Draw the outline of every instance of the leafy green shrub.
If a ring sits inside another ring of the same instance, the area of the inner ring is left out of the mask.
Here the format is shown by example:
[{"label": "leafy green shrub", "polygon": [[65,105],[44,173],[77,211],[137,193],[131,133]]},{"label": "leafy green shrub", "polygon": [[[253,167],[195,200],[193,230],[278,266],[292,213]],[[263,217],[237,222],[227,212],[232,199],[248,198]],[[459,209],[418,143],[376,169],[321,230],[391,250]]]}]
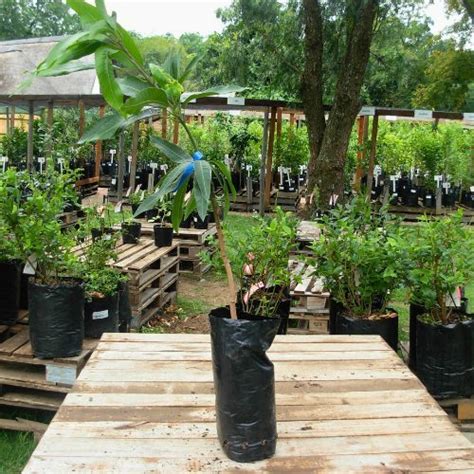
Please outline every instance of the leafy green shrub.
[{"label": "leafy green shrub", "polygon": [[276,140],[275,155],[275,159],[274,164],[276,168],[281,166],[291,169],[291,173],[294,175],[299,173],[299,166],[307,164],[309,157],[309,149],[308,136],[306,127],[299,127],[299,128],[285,124],[282,128],[282,135]]}]

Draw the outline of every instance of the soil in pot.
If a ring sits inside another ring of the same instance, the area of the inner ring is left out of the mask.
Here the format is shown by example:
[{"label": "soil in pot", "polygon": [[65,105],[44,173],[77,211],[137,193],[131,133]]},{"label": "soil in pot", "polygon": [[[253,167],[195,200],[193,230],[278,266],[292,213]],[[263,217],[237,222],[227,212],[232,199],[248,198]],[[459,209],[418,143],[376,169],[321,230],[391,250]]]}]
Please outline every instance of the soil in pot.
[{"label": "soil in pot", "polygon": [[398,347],[398,316],[394,311],[387,308],[387,317],[380,317],[372,319],[364,319],[354,318],[347,315],[343,311],[337,314],[335,320],[335,334],[366,335],[380,335],[389,344],[392,349],[396,351]]},{"label": "soil in pot", "polygon": [[22,266],[20,261],[7,261],[5,262],[0,262],[0,325],[14,325],[18,318],[18,312],[20,308],[21,280],[21,274]]},{"label": "soil in pot", "polygon": [[168,247],[172,245],[173,237],[173,227],[162,226],[158,224],[153,226],[155,246],[160,247]]},{"label": "soil in pot", "polygon": [[85,314],[84,325],[85,337],[90,338],[100,338],[104,332],[118,332],[119,328],[119,291],[113,295],[105,297],[93,297],[91,301],[86,301],[84,313]]},{"label": "soil in pot", "polygon": [[29,304],[29,319],[30,341],[34,355],[41,359],[72,357],[81,353],[84,334],[84,289],[81,283],[70,280],[65,280],[58,284],[52,285],[38,284],[30,279],[28,288]]},{"label": "soil in pot", "polygon": [[259,318],[244,314],[239,314],[239,319],[235,320],[230,318],[229,308],[218,308],[211,311],[209,318],[210,322],[214,381],[216,396],[217,431],[219,440],[223,450],[230,459],[239,462],[252,462],[272,457],[275,452],[277,435],[276,424],[274,371],[272,362],[268,359],[266,352],[271,345],[280,325],[280,318]]},{"label": "soil in pot", "polygon": [[450,324],[445,325],[428,323],[422,316],[418,316],[416,326],[416,374],[430,393],[437,398],[471,397],[474,393],[474,319],[471,315]]},{"label": "soil in pot", "polygon": [[121,227],[122,231],[122,238],[124,244],[137,244],[141,234],[141,223],[137,222],[132,222],[130,223],[122,223]]}]

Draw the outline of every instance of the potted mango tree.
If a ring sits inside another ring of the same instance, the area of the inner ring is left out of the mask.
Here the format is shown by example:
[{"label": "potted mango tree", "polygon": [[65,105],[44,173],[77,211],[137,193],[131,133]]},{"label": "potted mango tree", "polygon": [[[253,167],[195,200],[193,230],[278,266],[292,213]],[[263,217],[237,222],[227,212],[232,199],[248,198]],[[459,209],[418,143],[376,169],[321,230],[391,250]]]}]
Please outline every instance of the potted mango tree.
[{"label": "potted mango tree", "polygon": [[470,397],[474,392],[472,347],[474,343],[474,322],[473,315],[466,312],[466,304],[460,297],[460,289],[472,283],[474,275],[474,236],[472,230],[462,224],[462,210],[453,215],[442,219],[430,219],[425,216],[415,228],[407,230],[405,241],[410,257],[407,272],[408,286],[410,290],[410,365],[431,394],[439,398],[458,397]]},{"label": "potted mango tree", "polygon": [[[137,211],[136,216],[155,206],[163,197],[171,195],[173,202],[171,219],[174,229],[178,228],[181,221],[195,211],[203,221],[211,205],[216,224],[219,247],[229,286],[229,305],[219,314],[210,314],[218,434],[223,450],[233,460],[247,462],[263,459],[274,454],[276,445],[275,403],[273,366],[266,355],[280,324],[279,318],[260,317],[239,312],[236,304],[237,292],[233,273],[227,256],[217,197],[220,192],[224,201],[224,216],[228,209],[230,198],[235,192],[229,170],[222,161],[203,156],[183,117],[183,107],[195,99],[242,90],[236,87],[214,87],[203,92],[185,93],[183,85],[196,61],[181,69],[176,55],[169,57],[164,65],[146,64],[132,36],[118,24],[115,16],[109,16],[102,1],[97,0],[96,7],[82,0],[69,0],[69,4],[78,14],[82,23],[83,31],[66,39],[53,48],[46,59],[40,63],[34,73],[37,77],[59,75],[88,66],[70,62],[94,53],[96,70],[103,96],[116,113],[98,122],[84,134],[82,141],[108,138],[119,129],[157,113],[158,108],[165,109],[172,120],[177,120],[188,136],[194,150],[191,154],[158,136],[151,137],[151,141],[175,165],[161,180],[155,193],[145,199]],[[185,202],[187,192],[191,197]]]},{"label": "potted mango tree", "polygon": [[380,334],[393,349],[397,351],[398,337],[398,314],[388,307],[391,292],[402,284],[405,258],[399,243],[399,225],[397,221],[391,221],[384,207],[380,212],[372,211],[370,204],[363,195],[344,205],[340,205],[331,211],[329,215],[323,217],[323,225],[320,239],[312,244],[313,255],[306,260],[315,268],[315,275],[324,278],[325,286],[331,293],[332,305],[330,326],[334,334]]}]

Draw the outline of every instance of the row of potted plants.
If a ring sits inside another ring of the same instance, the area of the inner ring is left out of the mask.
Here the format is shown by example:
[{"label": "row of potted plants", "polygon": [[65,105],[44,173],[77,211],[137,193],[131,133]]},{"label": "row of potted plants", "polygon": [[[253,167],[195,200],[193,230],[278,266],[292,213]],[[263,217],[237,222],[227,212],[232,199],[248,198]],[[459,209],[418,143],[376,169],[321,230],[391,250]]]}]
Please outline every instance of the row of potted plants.
[{"label": "row of potted plants", "polygon": [[380,334],[395,351],[398,346],[398,314],[388,305],[396,289],[404,289],[410,308],[410,352],[411,366],[432,394],[439,397],[470,396],[474,391],[471,373],[474,369],[471,347],[474,343],[474,319],[467,312],[466,301],[459,296],[464,288],[471,283],[474,275],[474,235],[471,229],[463,225],[461,211],[447,218],[431,219],[423,217],[415,227],[404,227],[384,210],[374,211],[364,197],[358,197],[351,202],[338,207],[322,219],[322,238],[312,244],[313,255],[309,260],[315,269],[315,274],[323,278],[332,298],[330,326],[333,334]]}]

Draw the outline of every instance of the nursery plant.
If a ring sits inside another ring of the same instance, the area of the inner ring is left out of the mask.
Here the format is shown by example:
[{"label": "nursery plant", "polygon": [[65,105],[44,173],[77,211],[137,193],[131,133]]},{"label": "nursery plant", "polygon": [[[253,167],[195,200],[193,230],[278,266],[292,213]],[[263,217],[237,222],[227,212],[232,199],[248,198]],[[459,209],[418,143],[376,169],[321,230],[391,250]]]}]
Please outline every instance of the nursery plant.
[{"label": "nursery plant", "polygon": [[[276,444],[276,428],[273,366],[265,354],[279,327],[279,318],[249,318],[242,314],[237,320],[236,287],[231,267],[227,257],[217,197],[219,187],[224,199],[224,211],[228,210],[230,197],[234,192],[229,170],[223,162],[203,155],[183,117],[182,109],[192,100],[216,95],[222,92],[236,92],[242,89],[237,87],[212,88],[201,92],[184,92],[184,83],[192,68],[193,64],[181,69],[177,55],[170,57],[165,67],[155,64],[145,64],[132,36],[118,24],[115,15],[108,15],[103,0],[97,0],[95,7],[82,0],[68,0],[68,4],[77,12],[81,20],[83,31],[66,39],[53,48],[46,59],[33,72],[38,76],[59,75],[90,66],[73,62],[94,53],[96,70],[104,98],[117,113],[98,123],[83,136],[83,141],[111,137],[115,131],[157,113],[157,108],[166,109],[171,120],[177,120],[189,137],[193,150],[192,154],[157,136],[152,137],[153,142],[175,165],[161,180],[155,193],[145,199],[137,211],[136,216],[153,207],[165,196],[173,194],[172,223],[176,230],[183,218],[195,211],[203,221],[211,205],[216,225],[220,253],[224,263],[229,287],[229,308],[221,308],[210,315],[214,370],[218,432],[222,447],[228,456],[237,461],[252,461],[273,456]],[[259,363],[255,365],[256,353]]]},{"label": "nursery plant", "polygon": [[362,194],[344,205],[339,205],[328,215],[323,217],[321,238],[312,244],[313,255],[307,260],[315,269],[315,275],[323,278],[334,302],[338,303],[339,309],[335,322],[337,331],[360,331],[368,333],[377,330],[378,324],[383,332],[383,320],[389,320],[387,324],[393,325],[390,338],[386,335],[387,340],[396,350],[397,338],[397,314],[388,307],[391,292],[401,286],[407,257],[400,244],[399,222],[391,218],[384,207],[379,211],[374,210]]},{"label": "nursery plant", "polygon": [[471,229],[465,226],[462,221],[462,210],[448,217],[434,220],[424,216],[416,228],[407,230],[404,241],[410,255],[407,277],[407,285],[410,290],[410,365],[433,395],[441,398],[450,397],[470,397],[474,392],[474,386],[471,375],[473,368],[471,349],[474,339],[474,321],[472,316],[466,313],[466,301],[462,299],[463,288],[472,282],[474,275],[474,236]]}]

